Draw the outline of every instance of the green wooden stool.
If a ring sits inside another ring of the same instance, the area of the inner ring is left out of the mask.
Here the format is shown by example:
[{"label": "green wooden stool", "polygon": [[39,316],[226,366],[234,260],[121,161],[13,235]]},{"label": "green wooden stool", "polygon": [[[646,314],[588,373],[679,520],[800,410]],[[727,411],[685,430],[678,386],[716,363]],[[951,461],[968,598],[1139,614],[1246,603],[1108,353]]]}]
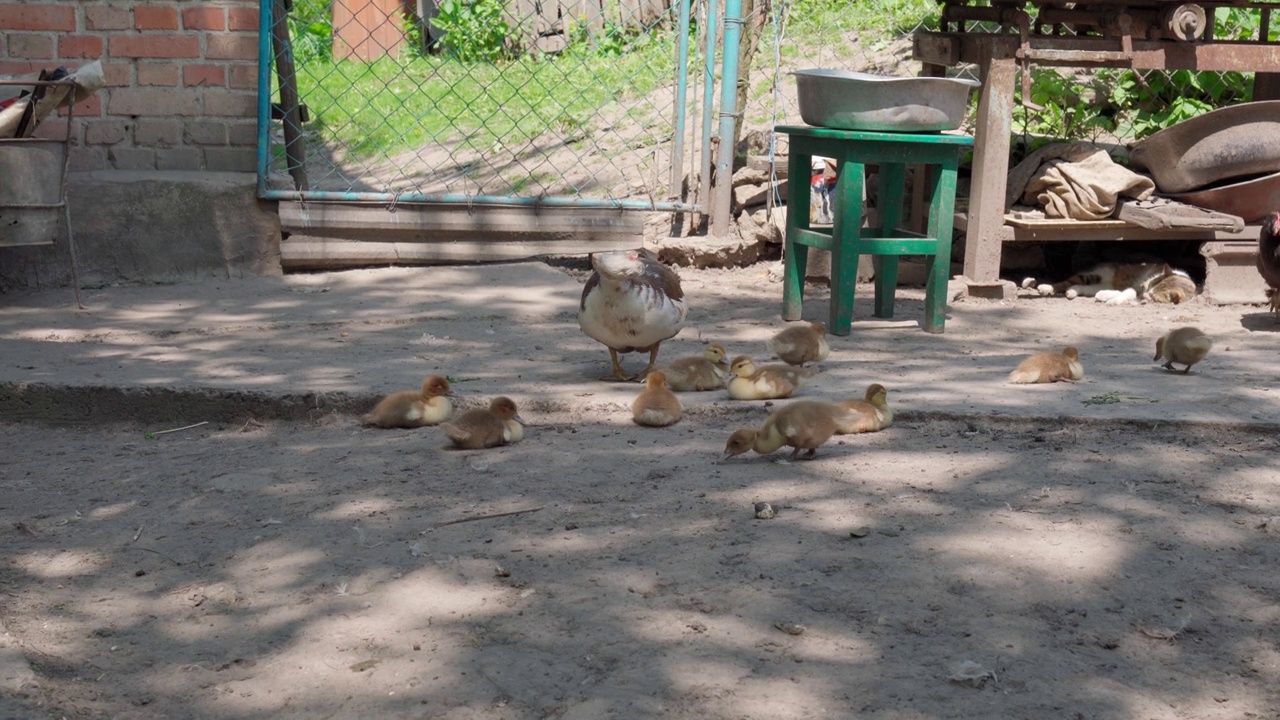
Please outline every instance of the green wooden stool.
[{"label": "green wooden stool", "polygon": [[[784,255],[783,320],[801,320],[804,284],[809,246],[831,251],[831,299],[828,329],[834,335],[850,334],[859,255],[872,255],[875,269],[875,317],[891,318],[893,314],[899,255],[926,255],[926,302],[924,331],[940,334],[944,329],[957,173],[961,151],[973,145],[972,137],[937,133],[902,133],[840,130],[803,126],[776,126],[776,131],[790,136],[787,214]],[[838,176],[832,201],[833,224],[830,232],[810,229],[811,166],[814,155],[835,159]],[[927,182],[928,216],[927,231],[923,236],[900,228],[905,188],[905,171],[908,164],[928,165],[931,172],[917,174],[916,182]],[[862,228],[865,165],[879,165],[878,227]]]}]

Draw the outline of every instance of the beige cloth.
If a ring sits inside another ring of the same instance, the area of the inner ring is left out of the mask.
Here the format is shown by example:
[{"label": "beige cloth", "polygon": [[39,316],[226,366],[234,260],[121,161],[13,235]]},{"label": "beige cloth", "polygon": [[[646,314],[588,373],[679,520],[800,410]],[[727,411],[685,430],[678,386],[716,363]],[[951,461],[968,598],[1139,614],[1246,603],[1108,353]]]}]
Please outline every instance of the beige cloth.
[{"label": "beige cloth", "polygon": [[1090,142],[1050,145],[1035,152],[1010,172],[1009,195],[1015,198],[1020,195],[1023,203],[1043,206],[1046,217],[1085,220],[1098,220],[1110,217],[1121,197],[1145,200],[1155,191],[1155,182],[1150,178],[1132,171],[1114,162],[1106,151]]},{"label": "beige cloth", "polygon": [[[74,98],[71,85],[48,86],[46,94],[37,104],[33,112],[33,117],[23,136],[30,137],[40,122],[60,107],[83,100],[106,85],[101,62],[96,60],[70,73],[67,78],[74,82]],[[27,97],[18,100],[0,112],[0,138],[13,138],[30,101]],[[37,75],[20,77],[7,77],[3,79],[35,79]],[[19,89],[31,90],[32,86],[26,86]],[[0,86],[7,88],[20,86]]]}]

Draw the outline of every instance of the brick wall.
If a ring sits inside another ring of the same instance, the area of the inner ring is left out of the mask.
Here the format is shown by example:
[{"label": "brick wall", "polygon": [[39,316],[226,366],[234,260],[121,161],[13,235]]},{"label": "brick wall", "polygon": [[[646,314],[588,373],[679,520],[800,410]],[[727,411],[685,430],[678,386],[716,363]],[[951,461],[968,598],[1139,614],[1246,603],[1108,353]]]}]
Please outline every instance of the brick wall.
[{"label": "brick wall", "polygon": [[[62,65],[72,69],[101,58],[108,86],[75,107],[73,168],[77,170],[122,169],[252,171],[256,165],[256,106],[259,0],[27,0],[0,0],[0,75],[23,74]],[[46,137],[62,137],[66,124],[48,118],[38,131]]]}]

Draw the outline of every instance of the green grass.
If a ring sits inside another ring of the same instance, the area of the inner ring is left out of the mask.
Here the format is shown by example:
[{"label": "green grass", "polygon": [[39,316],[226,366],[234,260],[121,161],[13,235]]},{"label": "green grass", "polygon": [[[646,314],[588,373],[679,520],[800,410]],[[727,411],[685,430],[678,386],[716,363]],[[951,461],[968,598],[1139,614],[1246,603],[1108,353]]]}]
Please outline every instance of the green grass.
[{"label": "green grass", "polygon": [[595,116],[621,98],[640,96],[673,81],[675,57],[671,42],[638,42],[634,49],[620,56],[573,50],[554,58],[540,59],[529,57],[498,64],[461,62],[440,57],[384,58],[372,63],[315,58],[298,67],[299,92],[315,119],[310,128],[325,140],[344,146],[356,157],[388,155],[433,143],[455,143],[482,150],[497,146],[516,147],[552,129],[571,132],[585,128]]}]

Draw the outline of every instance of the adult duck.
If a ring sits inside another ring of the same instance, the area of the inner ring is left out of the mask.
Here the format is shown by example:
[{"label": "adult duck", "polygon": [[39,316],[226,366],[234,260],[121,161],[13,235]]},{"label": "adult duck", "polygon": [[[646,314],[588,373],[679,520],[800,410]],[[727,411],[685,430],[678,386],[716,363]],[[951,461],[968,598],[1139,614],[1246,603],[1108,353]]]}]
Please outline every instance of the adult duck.
[{"label": "adult duck", "polygon": [[641,250],[600,252],[591,256],[594,270],[584,287],[580,301],[579,324],[585,334],[608,347],[612,362],[612,372],[600,379],[626,381],[638,377],[624,371],[618,359],[618,353],[649,352],[649,365],[637,376],[644,377],[654,368],[660,345],[680,332],[686,319],[687,307],[678,274],[663,264],[651,251]]}]

